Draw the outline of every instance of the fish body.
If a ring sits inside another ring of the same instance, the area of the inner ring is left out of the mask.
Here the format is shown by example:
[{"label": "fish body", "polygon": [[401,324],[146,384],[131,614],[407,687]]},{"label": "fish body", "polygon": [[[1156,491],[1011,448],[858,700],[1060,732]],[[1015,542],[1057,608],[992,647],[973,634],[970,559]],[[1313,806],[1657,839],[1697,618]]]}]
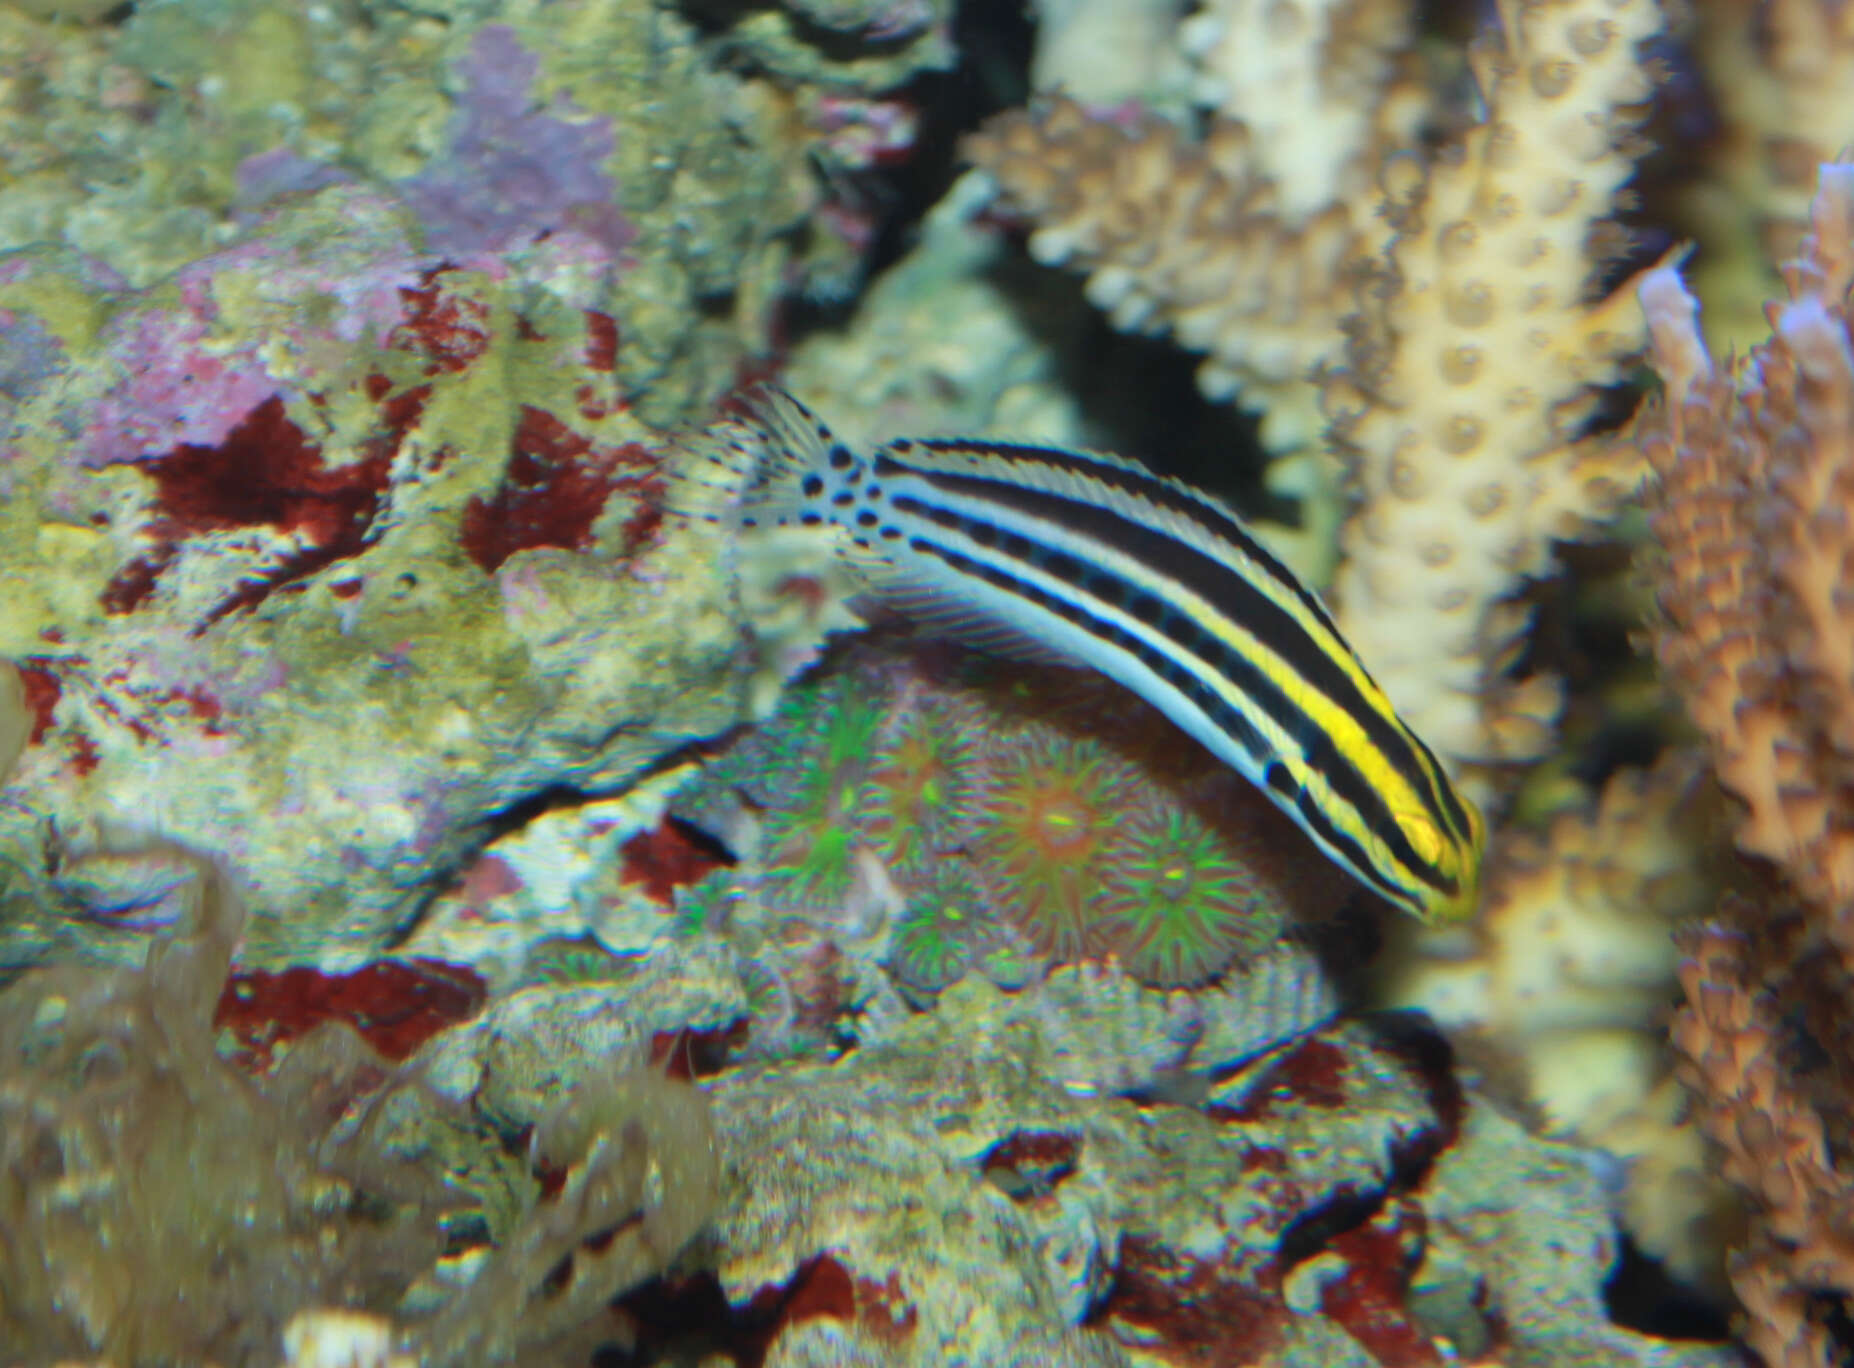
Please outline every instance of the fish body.
[{"label": "fish body", "polygon": [[1259,544],[1222,502],[1123,458],[1090,452],[962,439],[900,439],[857,453],[790,395],[765,387],[745,398],[747,443],[733,446],[746,478],[738,516],[742,528],[816,528],[856,579],[905,613],[988,650],[1093,667],[1141,696],[1273,799],[1325,853],[1375,893],[1429,921],[1465,916],[1476,905],[1483,834],[1480,818],[1347,646],[1320,600]]}]

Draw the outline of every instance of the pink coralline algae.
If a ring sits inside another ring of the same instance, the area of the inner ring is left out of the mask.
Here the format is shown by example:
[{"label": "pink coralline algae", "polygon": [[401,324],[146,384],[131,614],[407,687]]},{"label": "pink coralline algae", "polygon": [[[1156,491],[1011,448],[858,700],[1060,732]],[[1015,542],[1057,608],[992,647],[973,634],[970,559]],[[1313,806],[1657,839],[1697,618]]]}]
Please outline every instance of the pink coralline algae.
[{"label": "pink coralline algae", "polygon": [[[190,264],[148,302],[165,306],[123,308],[105,325],[92,363],[114,381],[85,404],[72,454],[83,465],[95,467],[156,457],[183,446],[217,447],[263,402],[277,394],[291,401],[302,395],[293,375],[276,365],[274,348],[329,350],[373,342],[399,323],[404,308],[401,290],[418,285],[423,267],[398,232],[377,230],[393,226],[392,210],[381,196],[343,188],[327,202],[333,231],[316,238],[271,234]],[[278,309],[277,332],[255,332],[231,322],[217,296],[218,282],[261,273],[264,298],[281,306],[298,300],[299,310]]]},{"label": "pink coralline algae", "polygon": [[128,382],[119,402],[101,404],[84,437],[80,456],[89,464],[102,465],[138,459],[148,454],[184,446],[212,447],[226,440],[234,426],[269,396],[273,385],[249,354],[216,353],[203,345],[211,330],[210,319],[190,308],[173,312],[137,311],[114,342]]}]

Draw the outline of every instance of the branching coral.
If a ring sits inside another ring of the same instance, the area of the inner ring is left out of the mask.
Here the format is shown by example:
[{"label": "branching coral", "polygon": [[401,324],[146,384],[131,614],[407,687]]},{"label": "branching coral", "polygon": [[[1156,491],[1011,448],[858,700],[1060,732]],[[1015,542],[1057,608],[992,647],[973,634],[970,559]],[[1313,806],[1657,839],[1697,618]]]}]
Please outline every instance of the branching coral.
[{"label": "branching coral", "polygon": [[[1207,391],[1264,407],[1263,441],[1282,451],[1314,436],[1313,378],[1323,370],[1336,443],[1353,454],[1350,487],[1359,507],[1344,532],[1337,597],[1347,633],[1413,726],[1455,768],[1538,758],[1557,720],[1556,681],[1491,688],[1513,662],[1525,618],[1501,608],[1522,577],[1544,571],[1552,540],[1612,512],[1642,474],[1629,449],[1581,432],[1603,387],[1642,340],[1627,290],[1592,303],[1593,239],[1632,172],[1633,126],[1650,87],[1637,45],[1660,27],[1655,0],[1516,0],[1471,54],[1488,117],[1426,167],[1410,152],[1423,101],[1404,97],[1388,56],[1406,23],[1393,7],[1363,6],[1353,33],[1336,13],[1270,6],[1353,50],[1372,74],[1367,95],[1347,105],[1369,125],[1339,139],[1340,161],[1294,160],[1273,129],[1277,111],[1240,105],[1248,122],[1220,118],[1201,144],[1149,114],[1114,123],[1062,101],[1001,119],[970,142],[970,154],[1033,221],[1032,254],[1090,271],[1087,294],[1122,327],[1169,328],[1183,344],[1212,354],[1200,377]],[[1237,6],[1221,6],[1193,21],[1192,38],[1212,65],[1257,43],[1255,14],[1238,33]],[[1384,221],[1371,217],[1377,194],[1360,167],[1378,171]],[[1328,52],[1304,32],[1306,52]]]},{"label": "branching coral", "polygon": [[482,1266],[469,1286],[431,1319],[408,1328],[425,1364],[467,1364],[514,1359],[519,1351],[579,1342],[589,1351],[611,1335],[602,1313],[613,1297],[664,1271],[707,1220],[717,1199],[719,1167],[706,1101],[692,1089],[652,1071],[630,1070],[584,1081],[536,1127],[528,1147],[528,1167],[558,1188],[547,1200],[533,1203],[516,1227]]},{"label": "branching coral", "polygon": [[1769,307],[1771,337],[1740,362],[1715,365],[1697,329],[1694,303],[1673,271],[1655,272],[1640,290],[1667,396],[1641,440],[1660,478],[1653,503],[1655,536],[1663,548],[1657,655],[1709,744],[1720,782],[1743,802],[1737,844],[1780,876],[1758,896],[1728,899],[1716,924],[1690,933],[1680,979],[1687,999],[1672,1032],[1705,1129],[1752,1206],[1753,1227],[1730,1272],[1750,1322],[1747,1339],[1772,1368],[1824,1364],[1835,1358],[1829,1314],[1854,1294],[1854,1180],[1845,1157],[1854,1119],[1845,1083],[1854,1053],[1845,986],[1854,961],[1854,614],[1846,592],[1854,545],[1854,165],[1824,166],[1802,255],[1784,271],[1789,299]]},{"label": "branching coral", "polygon": [[[1322,370],[1335,441],[1352,455],[1349,485],[1359,507],[1343,534],[1344,565],[1335,587],[1344,627],[1412,726],[1455,768],[1537,758],[1550,736],[1558,701],[1552,680],[1492,688],[1512,663],[1525,619],[1500,607],[1523,578],[1546,568],[1550,541],[1612,512],[1641,475],[1629,449],[1581,431],[1642,335],[1626,290],[1592,303],[1591,280],[1608,256],[1600,230],[1632,170],[1633,128],[1651,87],[1637,45],[1661,26],[1655,0],[1513,0],[1470,56],[1488,116],[1425,166],[1413,150],[1424,100],[1409,97],[1389,58],[1408,20],[1392,6],[1330,12],[1311,6],[1269,6],[1268,14],[1302,26],[1306,53],[1355,52],[1370,77],[1347,96],[1353,131],[1336,141],[1339,161],[1295,157],[1273,130],[1283,116],[1250,91],[1242,121],[1220,119],[1200,144],[1149,114],[1116,123],[1059,101],[1003,118],[970,143],[970,155],[1000,183],[1007,204],[1033,219],[1032,253],[1090,271],[1088,294],[1123,327],[1169,328],[1184,346],[1208,351],[1204,388],[1264,408],[1263,439],[1278,451],[1308,444],[1317,430],[1311,383]],[[1192,38],[1213,66],[1248,48],[1274,51],[1255,34],[1261,18],[1225,3],[1193,21]]]},{"label": "branching coral", "polygon": [[1844,591],[1854,550],[1854,343],[1850,343],[1849,292],[1854,286],[1854,164],[1825,168],[1808,251],[1785,272],[1791,299],[1772,308],[1773,336],[1746,361],[1728,368],[1714,365],[1696,328],[1694,303],[1670,270],[1647,279],[1641,295],[1653,329],[1653,360],[1667,385],[1667,402],[1642,440],[1661,480],[1655,504],[1654,532],[1667,557],[1659,602],[1666,623],[1656,642],[1661,665],[1712,744],[1720,780],[1746,804],[1738,839],[1743,850],[1778,863],[1844,957],[1854,963],[1854,832],[1847,815],[1854,786],[1854,613]]},{"label": "branching coral", "polygon": [[[1854,1297],[1854,1241],[1848,1232],[1854,1208],[1854,1180],[1840,1167],[1821,1111],[1783,1062],[1784,1015],[1772,991],[1755,987],[1756,972],[1744,938],[1716,924],[1686,936],[1680,978],[1688,1003],[1675,1022],[1673,1037],[1688,1085],[1702,1098],[1701,1124],[1723,1155],[1722,1173],[1749,1197],[1758,1223],[1731,1265],[1731,1281],[1748,1318],[1747,1341],[1770,1368],[1814,1368],[1840,1361],[1823,1317],[1834,1299]],[[1755,920],[1758,909],[1727,903],[1727,913]]]},{"label": "branching coral", "polygon": [[1282,217],[1300,224],[1335,205],[1368,203],[1371,178],[1386,149],[1387,131],[1406,138],[1429,99],[1420,82],[1404,80],[1401,61],[1413,38],[1415,14],[1402,0],[1209,0],[1182,27],[1180,37],[1197,70],[1196,95],[1219,113],[1249,130],[1259,171],[1271,181]]},{"label": "branching coral", "polygon": [[1352,297],[1345,266],[1371,231],[1346,205],[1335,205],[1297,221],[1282,216],[1271,181],[1256,167],[1255,137],[1240,124],[1219,120],[1201,145],[1150,113],[1120,121],[1092,117],[1074,101],[1049,97],[1026,111],[1004,115],[967,143],[968,155],[998,181],[1006,205],[1034,221],[1029,249],[1040,260],[1088,271],[1088,297],[1125,330],[1170,330],[1185,347],[1209,353],[1198,379],[1207,393],[1265,410],[1263,439],[1280,451],[1309,442],[1319,425],[1310,377],[1315,367],[1337,359],[1344,341],[1338,324]]},{"label": "branching coral", "polygon": [[1493,1084],[1551,1132],[1605,1149],[1628,1162],[1621,1194],[1627,1228],[1642,1248],[1694,1283],[1716,1283],[1719,1269],[1722,1190],[1701,1174],[1696,1139],[1682,1121],[1664,1037],[1664,1020],[1674,988],[1674,929],[1706,911],[1713,887],[1699,854],[1710,826],[1696,763],[1676,754],[1649,771],[1622,770],[1588,806],[1560,812],[1543,832],[1508,831],[1488,875],[1483,911],[1470,933],[1406,934],[1383,974],[1382,991],[1397,1005],[1422,1007],[1447,1028],[1470,1056],[1485,1061]]},{"label": "branching coral", "polygon": [[1632,171],[1633,128],[1650,86],[1637,45],[1661,24],[1654,0],[1533,0],[1502,5],[1504,41],[1485,39],[1470,54],[1489,114],[1423,176],[1388,166],[1390,212],[1396,228],[1381,281],[1355,319],[1350,372],[1330,390],[1337,437],[1354,453],[1350,484],[1362,502],[1345,529],[1337,594],[1343,627],[1413,728],[1454,766],[1536,759],[1548,744],[1557,713],[1555,681],[1533,680],[1523,689],[1490,689],[1512,662],[1524,624],[1499,602],[1547,564],[1551,542],[1610,512],[1639,481],[1641,469],[1629,448],[1581,431],[1596,410],[1597,387],[1619,378],[1622,361],[1642,344],[1642,329],[1626,289],[1592,303],[1589,243]]}]

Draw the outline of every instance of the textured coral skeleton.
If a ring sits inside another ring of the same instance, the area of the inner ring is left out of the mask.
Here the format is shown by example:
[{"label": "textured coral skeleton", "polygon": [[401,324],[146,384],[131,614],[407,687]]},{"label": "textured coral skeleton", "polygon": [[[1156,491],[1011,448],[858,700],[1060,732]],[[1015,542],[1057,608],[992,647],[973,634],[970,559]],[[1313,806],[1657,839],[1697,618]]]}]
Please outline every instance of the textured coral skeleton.
[{"label": "textured coral skeleton", "polygon": [[[1260,411],[1262,444],[1279,454],[1328,438],[1343,454],[1350,498],[1331,587],[1347,635],[1419,731],[1484,795],[1504,794],[1558,743],[1561,685],[1547,670],[1515,668],[1533,645],[1523,588],[1552,571],[1552,547],[1624,509],[1653,462],[1660,473],[1660,664],[1711,741],[1721,780],[1748,803],[1740,848],[1782,865],[1801,910],[1773,894],[1762,920],[1792,930],[1737,939],[1701,932],[1681,978],[1693,1002],[1676,1035],[1708,1105],[1705,1130],[1730,1148],[1811,1154],[1792,1200],[1839,1229],[1846,1203],[1809,1110],[1828,1083],[1797,1089],[1767,1066],[1754,1085],[1732,1070],[1779,1029],[1765,992],[1809,977],[1792,964],[1798,921],[1838,959],[1854,944],[1847,718],[1854,715],[1845,528],[1854,480],[1834,462],[1854,438],[1846,380],[1846,192],[1823,190],[1810,259],[1790,271],[1791,303],[1774,307],[1776,337],[1729,377],[1704,356],[1669,258],[1620,280],[1639,130],[1671,34],[1694,39],[1685,80],[1704,80],[1722,127],[1678,192],[1683,224],[1702,242],[1694,281],[1723,315],[1722,336],[1744,337],[1769,274],[1799,243],[1815,166],[1849,133],[1850,7],[1811,0],[1699,5],[1696,19],[1647,4],[1507,3],[1468,54],[1479,108],[1468,118],[1394,59],[1408,39],[1396,6],[1251,5],[1219,0],[1179,30],[1194,97],[1217,108],[1201,140],[1163,113],[1053,99],[998,120],[969,145],[1007,209],[1029,220],[1032,255],[1088,273],[1087,295],[1121,328],[1165,332],[1204,354],[1203,389]],[[1630,1219],[1640,1240],[1704,1282],[1730,1220],[1690,1178],[1698,1154],[1667,1080],[1660,1023],[1674,961],[1664,937],[1715,897],[1720,870],[1683,784],[1623,775],[1539,837],[1506,833],[1482,924],[1467,936],[1431,937],[1413,949],[1387,991],[1430,1008],[1501,1051],[1525,1101],[1552,1124],[1636,1157]],[[1803,1316],[1807,1292],[1847,1291],[1817,1242],[1800,1254],[1793,1235],[1754,1243],[1732,1275],[1771,1361],[1821,1362],[1826,1333]],[[1615,390],[1646,343],[1639,284],[1671,403],[1642,446],[1616,434]],[[1254,67],[1269,26],[1363,73],[1337,113],[1317,66]],[[1844,1029],[1825,1007],[1810,1032],[1833,1051]],[[1674,119],[1693,116],[1691,88],[1669,96]],[[1296,119],[1327,134],[1314,149],[1296,141]],[[1753,1183],[1753,1208],[1777,1209]]]},{"label": "textured coral skeleton", "polygon": [[1851,1117],[1844,1072],[1853,1061],[1844,989],[1854,962],[1854,835],[1847,812],[1854,774],[1854,614],[1847,591],[1854,543],[1854,163],[1824,165],[1801,254],[1783,270],[1787,297],[1768,308],[1770,336],[1742,359],[1715,361],[1698,329],[1696,303],[1672,271],[1653,273],[1640,290],[1666,400],[1643,430],[1643,445],[1659,476],[1653,503],[1655,532],[1665,554],[1656,647],[1663,668],[1708,743],[1719,782],[1740,802],[1736,843],[1770,872],[1757,891],[1726,899],[1716,921],[1686,934],[1679,979],[1686,999],[1672,1036],[1700,1105],[1700,1124],[1724,1155],[1723,1173],[1746,1194],[1752,1231],[1731,1265],[1731,1280],[1749,1319],[1748,1341],[1772,1368],[1830,1363],[1835,1352],[1823,1308],[1854,1293],[1854,1176],[1845,1157]]}]

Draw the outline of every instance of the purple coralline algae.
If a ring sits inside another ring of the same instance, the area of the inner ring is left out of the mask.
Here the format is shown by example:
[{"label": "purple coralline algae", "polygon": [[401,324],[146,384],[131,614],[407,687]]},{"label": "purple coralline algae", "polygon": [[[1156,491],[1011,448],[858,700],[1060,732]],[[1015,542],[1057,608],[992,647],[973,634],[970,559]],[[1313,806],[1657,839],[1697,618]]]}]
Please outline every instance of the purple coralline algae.
[{"label": "purple coralline algae", "polygon": [[614,140],[610,119],[590,119],[562,92],[545,111],[535,108],[532,90],[540,60],[521,46],[512,27],[491,24],[478,32],[458,70],[463,88],[443,159],[398,186],[423,225],[428,249],[453,256],[506,249],[567,228],[584,233],[616,258],[637,233],[616,208],[615,186],[600,169],[611,155]]}]

